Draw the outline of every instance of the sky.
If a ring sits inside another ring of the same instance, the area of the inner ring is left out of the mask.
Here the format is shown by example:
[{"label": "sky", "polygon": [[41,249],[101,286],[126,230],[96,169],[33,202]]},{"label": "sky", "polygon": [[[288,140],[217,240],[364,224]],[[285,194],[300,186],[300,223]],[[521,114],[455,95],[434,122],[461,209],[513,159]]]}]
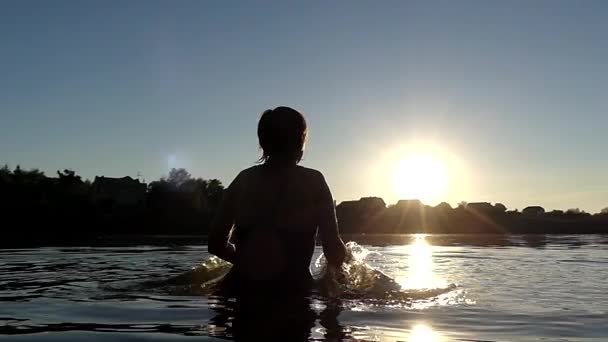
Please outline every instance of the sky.
[{"label": "sky", "polygon": [[141,174],[147,181],[158,179],[172,167],[185,167],[196,177],[217,178],[227,185],[241,169],[252,166],[259,156],[255,127],[261,111],[281,105],[291,106],[305,113],[311,133],[303,165],[323,171],[337,201],[376,195],[392,203],[400,197],[390,189],[391,161],[423,149],[446,164],[450,185],[440,199],[454,205],[462,200],[500,202],[512,209],[538,204],[548,209],[580,208],[594,213],[608,206],[608,133],[608,3],[604,1],[280,1],[29,1],[3,1],[0,5],[0,164],[42,169],[49,175],[69,167],[87,179],[100,175],[116,177]]}]

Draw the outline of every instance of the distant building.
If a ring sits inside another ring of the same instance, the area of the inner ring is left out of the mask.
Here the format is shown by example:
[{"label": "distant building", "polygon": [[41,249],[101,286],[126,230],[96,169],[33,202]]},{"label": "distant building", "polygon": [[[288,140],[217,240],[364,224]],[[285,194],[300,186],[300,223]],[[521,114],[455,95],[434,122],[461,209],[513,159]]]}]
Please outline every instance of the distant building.
[{"label": "distant building", "polygon": [[147,187],[145,183],[140,183],[139,181],[128,176],[120,178],[102,177],[96,177],[92,185],[92,198],[95,203],[103,203],[110,206],[140,206],[144,204]]},{"label": "distant building", "polygon": [[407,209],[414,208],[423,208],[424,206],[420,200],[415,199],[413,200],[399,200],[396,204],[395,206],[401,208],[409,208]]},{"label": "distant building", "polygon": [[359,202],[360,201],[354,200],[346,200],[348,201],[343,201],[338,204],[337,207],[340,208],[347,208],[349,209],[358,206]]},{"label": "distant building", "polygon": [[490,214],[495,212],[497,210],[496,209],[491,203],[487,202],[473,202],[471,203],[467,203],[465,208],[467,209],[465,210],[472,211],[478,213]]},{"label": "distant building", "polygon": [[360,205],[365,208],[368,212],[376,212],[381,210],[386,209],[386,204],[382,198],[376,197],[364,197],[359,200]]},{"label": "distant building", "polygon": [[528,216],[539,216],[544,214],[545,213],[545,209],[539,206],[529,206],[524,209],[523,208],[522,214]]},{"label": "distant building", "polygon": [[365,215],[370,215],[387,208],[383,199],[376,197],[365,197],[358,200],[353,200],[341,202],[337,207],[337,211],[348,211],[353,210]]},{"label": "distant building", "polygon": [[386,209],[386,205],[383,199],[376,197],[364,197],[357,201],[345,201],[340,203],[336,208],[337,217],[340,223],[340,227],[343,232],[357,232],[359,233],[368,229],[369,225],[373,225],[379,217],[380,214]]}]

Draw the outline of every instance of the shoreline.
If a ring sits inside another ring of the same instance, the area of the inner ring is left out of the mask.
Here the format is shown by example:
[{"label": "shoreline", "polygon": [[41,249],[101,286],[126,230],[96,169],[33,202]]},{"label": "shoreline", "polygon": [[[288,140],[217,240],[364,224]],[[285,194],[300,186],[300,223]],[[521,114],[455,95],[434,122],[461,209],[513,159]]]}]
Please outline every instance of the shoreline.
[{"label": "shoreline", "polygon": [[[375,246],[400,245],[408,245],[415,237],[424,236],[431,246],[457,246],[461,245],[484,246],[518,246],[539,247],[552,242],[566,243],[570,240],[580,241],[581,236],[597,237],[605,236],[608,244],[608,233],[577,234],[559,233],[537,233],[523,234],[507,232],[503,233],[403,233],[393,234],[389,233],[365,234],[341,234],[344,241],[355,241],[359,243]],[[130,235],[113,234],[109,235],[96,236],[67,239],[61,239],[61,237],[49,238],[40,237],[35,239],[7,240],[0,241],[0,250],[40,248],[73,248],[138,247],[148,246],[155,247],[173,247],[177,249],[189,246],[205,246],[207,242],[207,234],[193,235],[147,234],[139,235],[128,234]],[[569,237],[576,237],[576,239],[569,239]]]}]

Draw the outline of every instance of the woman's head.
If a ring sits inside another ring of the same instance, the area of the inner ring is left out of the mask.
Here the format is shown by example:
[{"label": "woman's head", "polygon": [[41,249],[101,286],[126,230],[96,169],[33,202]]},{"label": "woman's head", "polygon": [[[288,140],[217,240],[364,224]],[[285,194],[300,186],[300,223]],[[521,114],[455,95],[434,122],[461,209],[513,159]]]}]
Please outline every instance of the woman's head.
[{"label": "woman's head", "polygon": [[258,123],[258,136],[260,147],[262,148],[263,154],[259,161],[264,162],[268,162],[269,160],[283,162],[293,162],[298,163],[302,158],[307,135],[307,125],[304,116],[299,112],[289,107],[279,107],[264,111]]}]

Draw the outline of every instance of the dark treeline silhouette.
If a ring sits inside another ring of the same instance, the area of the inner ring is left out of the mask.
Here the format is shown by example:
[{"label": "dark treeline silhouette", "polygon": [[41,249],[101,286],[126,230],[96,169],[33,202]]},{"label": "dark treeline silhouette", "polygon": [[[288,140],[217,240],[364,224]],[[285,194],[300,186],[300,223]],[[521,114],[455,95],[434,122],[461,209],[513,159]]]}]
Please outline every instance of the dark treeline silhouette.
[{"label": "dark treeline silhouette", "polygon": [[[84,180],[72,170],[57,171],[56,177],[47,177],[39,169],[25,170],[18,166],[12,170],[5,166],[0,171],[0,213],[2,218],[0,232],[0,246],[10,246],[22,244],[47,244],[94,241],[109,236],[173,235],[205,235],[208,231],[208,226],[224,190],[222,183],[216,179],[207,180],[193,177],[184,169],[172,169],[167,176],[147,184],[130,177],[117,178],[97,177],[92,181]],[[367,197],[356,201],[344,201],[337,206],[337,214],[341,232],[345,234],[459,233],[608,233],[608,208],[593,215],[577,209],[547,212],[540,206],[530,206],[521,211],[510,211],[502,204],[461,202],[455,209],[445,202],[435,206],[424,205],[419,200],[403,200],[394,205],[387,206],[381,198]]]},{"label": "dark treeline silhouette", "polygon": [[604,209],[599,213],[594,215],[585,212],[577,208],[564,211],[558,210],[547,212],[541,206],[529,206],[521,211],[515,210],[510,211],[501,203],[492,204],[487,202],[468,203],[462,201],[455,209],[445,202],[435,206],[425,205],[417,200],[401,200],[396,204],[387,207],[381,198],[373,197],[366,197],[356,201],[348,201],[340,203],[337,207],[337,213],[341,231],[348,234],[372,233],[387,234],[418,233],[486,233],[499,234],[503,233],[532,234],[546,233],[573,234],[608,233],[608,208]]},{"label": "dark treeline silhouette", "polygon": [[0,214],[2,218],[0,232],[0,246],[8,246],[25,243],[32,244],[47,244],[94,241],[105,235],[184,234],[205,234],[213,213],[221,198],[224,188],[220,181],[215,179],[209,180],[193,177],[184,169],[172,169],[168,176],[147,185],[130,177],[117,178],[97,177],[92,181],[85,181],[72,170],[58,171],[56,177],[47,177],[39,169],[25,170],[17,166],[13,171],[5,165],[0,171]]}]

